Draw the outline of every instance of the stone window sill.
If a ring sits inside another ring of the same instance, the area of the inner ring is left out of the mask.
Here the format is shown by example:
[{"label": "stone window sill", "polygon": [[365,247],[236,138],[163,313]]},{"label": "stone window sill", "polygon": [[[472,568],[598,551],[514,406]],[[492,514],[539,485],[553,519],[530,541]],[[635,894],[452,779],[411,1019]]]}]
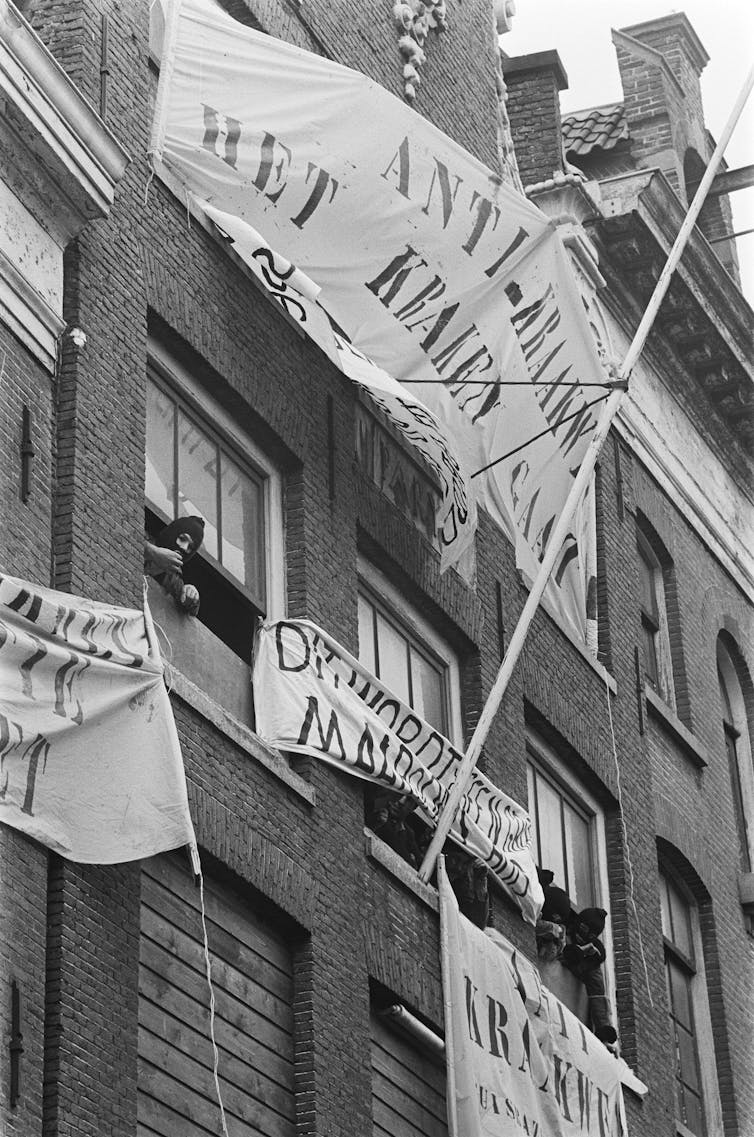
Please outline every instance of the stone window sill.
[{"label": "stone window sill", "polygon": [[684,754],[697,769],[702,770],[709,764],[709,756],[705,747],[678,718],[672,710],[651,687],[645,685],[644,692],[648,712],[680,747]]},{"label": "stone window sill", "polygon": [[414,893],[421,901],[434,911],[439,912],[439,900],[437,890],[433,887],[424,883],[420,880],[416,871],[397,853],[388,845],[377,837],[371,830],[365,827],[364,831],[366,855],[385,869],[410,891]]},{"label": "stone window sill", "polygon": [[316,803],[316,792],[311,785],[291,769],[286,758],[277,751],[265,745],[254,732],[213,700],[173,666],[165,662],[165,678],[170,692],[192,708],[238,746],[250,757],[313,807]]}]

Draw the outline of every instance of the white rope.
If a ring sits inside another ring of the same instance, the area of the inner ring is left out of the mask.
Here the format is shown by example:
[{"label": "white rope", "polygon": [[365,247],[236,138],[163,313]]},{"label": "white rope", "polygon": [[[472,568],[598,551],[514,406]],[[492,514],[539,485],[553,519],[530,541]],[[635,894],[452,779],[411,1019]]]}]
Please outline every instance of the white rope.
[{"label": "white rope", "polygon": [[624,813],[619,761],[612,714],[609,685],[606,678],[606,694],[613,755],[615,767],[620,819],[628,869],[629,881],[629,897],[636,921],[640,952],[644,970],[650,1007],[654,1008],[654,1004],[651,991],[648,968],[645,955],[639,915],[635,900],[634,889],[634,877],[628,833]]},{"label": "white rope", "polygon": [[212,981],[204,896],[204,880],[197,854],[196,861],[197,861],[200,896],[201,919],[203,932],[203,942],[206,977],[210,996],[210,1035],[213,1052],[213,1075],[220,1114],[221,1131],[224,1137],[230,1137],[227,1126],[218,1072],[219,1068],[219,1053],[216,1041],[215,1029],[216,1004]]}]

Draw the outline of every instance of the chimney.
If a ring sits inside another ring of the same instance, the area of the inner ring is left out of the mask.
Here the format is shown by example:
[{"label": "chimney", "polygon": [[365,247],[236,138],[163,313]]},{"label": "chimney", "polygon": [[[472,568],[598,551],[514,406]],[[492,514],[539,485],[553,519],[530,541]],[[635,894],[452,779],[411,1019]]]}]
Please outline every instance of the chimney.
[{"label": "chimney", "polygon": [[515,57],[502,57],[503,72],[508,94],[507,107],[521,180],[524,187],[551,179],[555,173],[564,172],[564,163],[559,92],[568,87],[568,80],[557,51],[552,50]]}]

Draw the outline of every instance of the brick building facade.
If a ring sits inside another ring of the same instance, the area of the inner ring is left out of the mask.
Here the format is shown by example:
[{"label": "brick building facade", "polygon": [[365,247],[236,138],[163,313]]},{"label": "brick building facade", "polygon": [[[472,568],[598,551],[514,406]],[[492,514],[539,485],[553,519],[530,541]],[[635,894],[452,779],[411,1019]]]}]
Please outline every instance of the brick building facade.
[{"label": "brick building facade", "polygon": [[[444,1075],[437,1056],[443,1030],[436,891],[365,825],[364,787],[315,760],[275,754],[255,735],[246,635],[258,614],[310,618],[363,658],[366,626],[436,681],[442,726],[459,746],[469,739],[526,596],[508,539],[481,513],[475,588],[451,570],[444,575],[419,502],[435,490],[425,470],[318,349],[265,297],[243,266],[148,167],[146,154],[159,58],[159,15],[144,2],[57,1],[1,9],[4,97],[2,184],[9,217],[0,266],[0,412],[7,459],[0,470],[2,571],[94,599],[141,604],[144,523],[153,527],[169,519],[182,475],[162,442],[170,428],[191,477],[193,452],[212,454],[212,470],[230,470],[250,506],[242,525],[264,545],[265,557],[238,573],[221,532],[194,576],[204,598],[200,620],[181,615],[153,582],[149,602],[166,639],[167,673],[203,863],[219,1020],[220,1076],[231,1134],[443,1134]],[[730,220],[724,197],[714,199],[694,236],[633,378],[629,398],[600,460],[596,483],[599,620],[597,660],[542,609],[484,750],[483,770],[534,815],[540,860],[609,911],[607,970],[622,1054],[650,1090],[644,1100],[626,1092],[629,1131],[639,1137],[754,1133],[751,1069],[754,1018],[752,688],[751,312],[738,290],[733,242],[710,245]],[[182,854],[116,867],[77,866],[2,826],[0,1131],[10,1137],[218,1133],[197,895]],[[512,132],[526,194],[562,226],[596,333],[620,362],[686,208],[685,193],[711,152],[697,87],[705,51],[681,14],[615,33],[625,98],[613,115],[559,117],[558,92],[568,81],[554,51],[503,62]],[[492,168],[499,169],[497,43],[486,1],[448,2],[448,32],[430,35],[415,108]],[[253,26],[365,72],[400,97],[404,81],[391,5],[237,0],[227,9]],[[533,959],[534,932],[493,885],[493,924]]]}]

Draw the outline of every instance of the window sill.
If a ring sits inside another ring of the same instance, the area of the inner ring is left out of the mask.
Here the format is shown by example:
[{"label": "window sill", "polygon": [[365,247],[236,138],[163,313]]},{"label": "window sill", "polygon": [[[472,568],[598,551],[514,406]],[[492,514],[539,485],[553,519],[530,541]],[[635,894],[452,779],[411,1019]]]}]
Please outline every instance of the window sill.
[{"label": "window sill", "polygon": [[410,891],[414,893],[421,901],[434,911],[439,912],[439,900],[437,890],[433,887],[424,883],[420,880],[416,871],[388,845],[377,837],[371,830],[365,827],[364,831],[366,852],[369,857],[384,868]]},{"label": "window sill", "polygon": [[740,903],[744,906],[754,906],[754,872],[748,872],[746,873],[739,873],[738,878]]},{"label": "window sill", "polygon": [[253,759],[312,806],[316,805],[316,794],[314,788],[290,768],[286,759],[278,752],[266,746],[257,735],[201,690],[173,666],[165,662],[165,678],[170,692],[196,711]]},{"label": "window sill", "polygon": [[709,757],[706,749],[702,744],[680,720],[671,709],[657,694],[650,686],[645,685],[644,692],[647,709],[650,715],[658,722],[680,747],[686,756],[697,769],[702,770],[709,764]]}]

